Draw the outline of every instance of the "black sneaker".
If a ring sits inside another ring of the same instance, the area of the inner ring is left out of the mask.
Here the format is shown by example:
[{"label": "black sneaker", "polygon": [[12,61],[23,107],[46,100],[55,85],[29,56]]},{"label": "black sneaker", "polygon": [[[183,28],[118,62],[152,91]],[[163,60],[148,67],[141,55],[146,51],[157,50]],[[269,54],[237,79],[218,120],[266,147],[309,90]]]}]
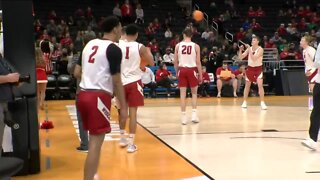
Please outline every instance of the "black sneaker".
[{"label": "black sneaker", "polygon": [[88,148],[79,147],[75,148],[78,150],[76,151],[87,153],[88,152]]}]

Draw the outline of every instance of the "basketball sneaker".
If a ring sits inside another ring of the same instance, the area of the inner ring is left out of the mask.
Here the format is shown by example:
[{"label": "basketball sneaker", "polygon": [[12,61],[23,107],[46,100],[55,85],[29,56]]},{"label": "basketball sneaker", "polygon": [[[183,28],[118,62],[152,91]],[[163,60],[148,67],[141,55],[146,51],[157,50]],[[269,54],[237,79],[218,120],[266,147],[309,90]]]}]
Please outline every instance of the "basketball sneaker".
[{"label": "basketball sneaker", "polygon": [[127,148],[127,152],[130,153],[132,153],[138,150],[137,146],[134,144],[129,144]]},{"label": "basketball sneaker", "polygon": [[304,140],[300,143],[304,146],[307,147],[312,150],[316,151],[317,149],[317,143],[315,142],[311,139],[307,139],[305,140]]},{"label": "basketball sneaker", "polygon": [[217,96],[217,98],[221,98],[221,93],[218,93]]},{"label": "basketball sneaker", "polygon": [[186,125],[187,123],[187,116],[184,114],[182,114],[181,117],[181,121],[182,125]]},{"label": "basketball sneaker", "polygon": [[263,110],[267,110],[267,106],[266,106],[265,102],[262,101],[261,104],[261,109]]},{"label": "basketball sneaker", "polygon": [[77,151],[81,152],[88,153],[88,148],[84,148],[80,146],[80,147],[75,148],[77,149]]},{"label": "basketball sneaker", "polygon": [[128,145],[128,141],[127,138],[121,137],[119,141],[120,148],[121,147],[126,147]]},{"label": "basketball sneaker", "polygon": [[93,180],[100,180],[100,178],[98,174],[95,174]]},{"label": "basketball sneaker", "polygon": [[192,121],[194,123],[199,123],[199,119],[196,112],[192,112],[191,122]]},{"label": "basketball sneaker", "polygon": [[244,100],[241,106],[243,108],[247,108],[247,102],[245,101]]}]

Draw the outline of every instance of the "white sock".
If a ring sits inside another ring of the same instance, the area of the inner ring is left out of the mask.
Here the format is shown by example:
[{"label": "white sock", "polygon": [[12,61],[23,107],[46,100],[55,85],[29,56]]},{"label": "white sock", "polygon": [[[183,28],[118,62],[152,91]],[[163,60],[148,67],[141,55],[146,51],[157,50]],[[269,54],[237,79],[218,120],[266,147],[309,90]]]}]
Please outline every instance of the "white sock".
[{"label": "white sock", "polygon": [[126,130],[121,130],[120,128],[120,136],[123,137],[124,137],[125,131]]},{"label": "white sock", "polygon": [[184,116],[186,115],[186,112],[181,112],[181,115]]},{"label": "white sock", "polygon": [[196,114],[197,113],[197,109],[192,109],[192,114]]},{"label": "white sock", "polygon": [[129,144],[133,144],[134,142],[134,140],[135,134],[129,134]]}]

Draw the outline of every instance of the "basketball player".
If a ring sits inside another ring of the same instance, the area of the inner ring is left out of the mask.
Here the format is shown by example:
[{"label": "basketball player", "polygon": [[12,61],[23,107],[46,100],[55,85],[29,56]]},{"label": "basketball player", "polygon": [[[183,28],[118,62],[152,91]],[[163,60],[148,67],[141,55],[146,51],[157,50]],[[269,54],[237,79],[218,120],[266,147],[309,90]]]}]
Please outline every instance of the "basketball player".
[{"label": "basketball player", "polygon": [[182,125],[187,125],[186,106],[186,92],[188,85],[191,89],[192,97],[192,112],[191,121],[194,123],[198,123],[199,119],[197,115],[197,94],[198,84],[202,82],[202,71],[200,59],[200,46],[195,43],[191,41],[192,35],[192,31],[190,28],[186,28],[183,32],[183,40],[175,46],[174,62],[174,66],[177,73],[178,79],[178,85],[180,89],[181,111],[181,121]]},{"label": "basketball player", "polygon": [[[99,162],[101,147],[104,140],[105,134],[111,132],[110,121],[110,110],[112,93],[115,93],[118,98],[121,106],[125,107],[124,91],[122,85],[120,72],[122,55],[120,48],[113,43],[119,40],[121,33],[121,24],[118,18],[111,16],[105,19],[102,25],[102,29],[104,32],[102,39],[95,39],[88,42],[82,52],[82,73],[80,85],[79,85],[81,89],[78,96],[78,106],[83,122],[84,129],[89,131],[89,151],[86,160],[84,170],[84,180],[92,180],[97,170]],[[126,119],[127,115],[126,108],[122,108],[120,111],[121,119]]]},{"label": "basketball player", "polygon": [[240,46],[239,51],[239,55],[238,55],[241,61],[244,57],[248,56],[248,65],[246,73],[246,80],[244,92],[244,100],[242,106],[242,108],[247,108],[247,99],[249,94],[251,83],[257,83],[258,85],[258,89],[261,103],[260,103],[262,111],[263,110],[267,110],[267,107],[264,101],[263,75],[262,68],[263,54],[264,50],[263,49],[259,44],[259,40],[258,36],[253,35],[251,45],[253,46],[246,45],[246,49],[244,52],[244,46],[242,45]]},{"label": "basketball player", "polygon": [[[134,24],[129,24],[126,28],[126,41],[119,41],[119,46],[122,51],[122,60],[121,69],[122,81],[125,91],[125,96],[127,105],[129,108],[129,120],[130,118],[129,127],[129,139],[124,138],[124,132],[126,124],[126,120],[121,119],[120,123],[120,130],[121,138],[119,144],[122,148],[127,146],[127,152],[131,153],[136,152],[138,148],[134,143],[134,138],[136,133],[137,119],[137,111],[138,107],[144,105],[144,98],[142,84],[141,80],[142,72],[140,68],[140,62],[142,57],[149,65],[153,66],[154,62],[153,57],[149,49],[135,40],[138,38],[138,27]],[[122,106],[119,107],[122,109]]]},{"label": "basketball player", "polygon": [[[309,45],[311,41],[312,40],[310,36],[303,36],[301,39],[300,43],[300,47],[303,48],[303,57],[305,64],[305,74],[307,78],[309,86],[309,92],[312,92],[316,78],[317,72],[318,71],[315,67],[314,69],[314,59],[316,51],[313,47],[309,46]],[[310,112],[313,108],[313,106],[312,97],[309,97],[309,102],[308,104]]]},{"label": "basketball player", "polygon": [[307,147],[313,150],[317,150],[317,145],[318,135],[320,123],[320,70],[319,72],[320,64],[320,42],[316,51],[315,59],[314,63],[313,68],[317,68],[317,74],[315,80],[315,84],[313,90],[313,104],[314,106],[311,113],[310,118],[310,122],[309,133],[310,139],[309,139],[302,141],[302,144]]}]

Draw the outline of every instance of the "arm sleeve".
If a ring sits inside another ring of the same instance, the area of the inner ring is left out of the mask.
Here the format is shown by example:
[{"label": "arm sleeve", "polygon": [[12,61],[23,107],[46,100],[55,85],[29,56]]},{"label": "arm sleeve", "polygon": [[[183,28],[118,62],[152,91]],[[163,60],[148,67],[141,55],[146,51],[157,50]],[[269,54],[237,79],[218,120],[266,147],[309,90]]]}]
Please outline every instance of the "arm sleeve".
[{"label": "arm sleeve", "polygon": [[110,44],[107,49],[106,52],[106,56],[109,62],[111,75],[113,75],[117,73],[120,73],[121,67],[122,53],[120,48],[114,44]]},{"label": "arm sleeve", "polygon": [[216,76],[219,76],[221,73],[221,68],[218,68],[216,71]]},{"label": "arm sleeve", "polygon": [[320,66],[320,42],[319,44],[316,51],[314,65],[315,68],[319,68]]}]

